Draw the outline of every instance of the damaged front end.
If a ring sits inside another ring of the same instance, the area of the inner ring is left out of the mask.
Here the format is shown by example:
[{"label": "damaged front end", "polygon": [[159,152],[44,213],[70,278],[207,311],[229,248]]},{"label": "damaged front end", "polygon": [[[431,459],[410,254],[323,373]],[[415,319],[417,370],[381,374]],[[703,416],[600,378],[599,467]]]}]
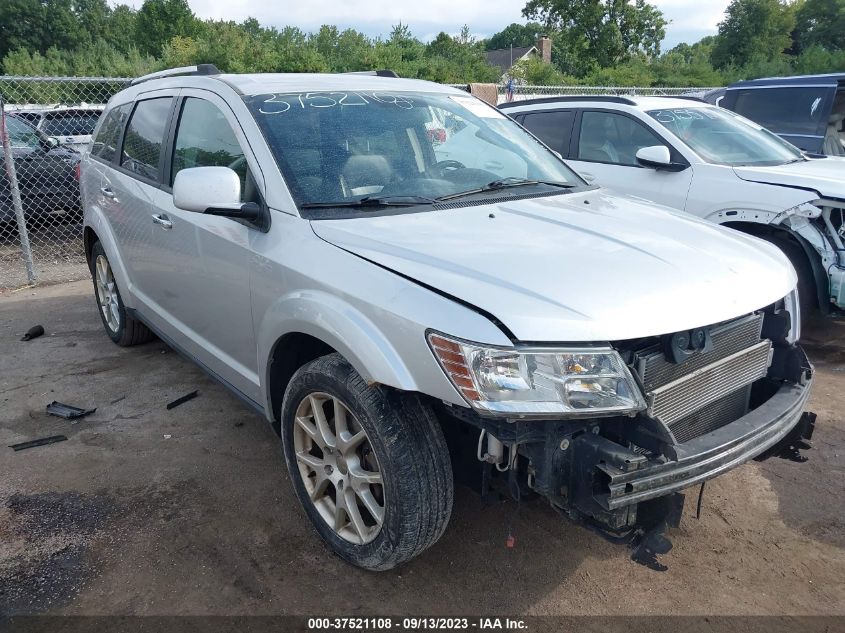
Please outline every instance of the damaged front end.
[{"label": "damaged front end", "polygon": [[619,416],[538,420],[491,418],[457,407],[446,407],[445,412],[481,429],[476,456],[485,463],[485,482],[502,481],[516,497],[529,491],[545,497],[556,509],[613,537],[625,538],[677,523],[683,503],[680,490],[700,484],[750,460],[779,455],[795,459],[812,434],[815,415],[805,412],[814,370],[796,341],[797,331],[783,301],[775,305],[731,321],[693,331],[612,344],[638,384],[645,406],[638,414]]},{"label": "damaged front end", "polygon": [[825,313],[837,313],[845,311],[845,201],[835,199],[821,198],[811,202],[802,204],[778,214],[770,223],[788,231],[795,237],[804,250],[810,262],[819,290],[819,304]]}]

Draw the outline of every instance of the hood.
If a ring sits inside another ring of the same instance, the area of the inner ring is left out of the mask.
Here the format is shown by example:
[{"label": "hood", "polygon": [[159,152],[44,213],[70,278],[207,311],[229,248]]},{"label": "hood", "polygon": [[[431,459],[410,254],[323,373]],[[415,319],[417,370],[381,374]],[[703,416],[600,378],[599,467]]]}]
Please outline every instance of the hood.
[{"label": "hood", "polygon": [[789,294],[798,280],[788,260],[774,247],[758,239],[637,200],[613,196],[600,190],[463,208],[367,218],[312,221],[315,234],[337,246],[488,312],[504,324],[518,340],[528,342],[576,342],[622,340],[676,332],[729,320],[771,304]]},{"label": "hood", "polygon": [[735,167],[734,171],[739,178],[747,181],[767,184],[782,185],[815,191],[821,196],[834,198],[845,199],[845,158],[830,157],[818,159],[810,159],[805,161],[778,166],[762,167]]}]

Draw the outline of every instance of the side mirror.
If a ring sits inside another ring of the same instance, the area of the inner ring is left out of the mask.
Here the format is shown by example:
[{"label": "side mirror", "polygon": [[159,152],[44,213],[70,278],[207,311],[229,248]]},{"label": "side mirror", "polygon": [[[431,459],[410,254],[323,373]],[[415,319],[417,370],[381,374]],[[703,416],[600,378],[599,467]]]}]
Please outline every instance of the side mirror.
[{"label": "side mirror", "polygon": [[51,136],[45,138],[43,142],[45,149],[50,150],[60,146],[62,144],[58,138]]},{"label": "side mirror", "polygon": [[669,148],[663,145],[658,145],[641,148],[636,153],[637,162],[643,167],[667,171],[681,171],[685,169],[686,165],[672,162]]},{"label": "side mirror", "polygon": [[242,203],[240,200],[241,186],[239,177],[233,170],[227,167],[206,166],[183,169],[177,173],[173,186],[173,200],[176,207],[184,210],[256,222],[260,221],[261,211],[259,205],[253,202]]}]

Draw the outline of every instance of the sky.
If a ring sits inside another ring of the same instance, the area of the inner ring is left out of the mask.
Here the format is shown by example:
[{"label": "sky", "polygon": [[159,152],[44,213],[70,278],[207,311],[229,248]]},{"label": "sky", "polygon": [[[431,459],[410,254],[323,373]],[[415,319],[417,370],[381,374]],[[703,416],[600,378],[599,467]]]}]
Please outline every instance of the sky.
[{"label": "sky", "polygon": [[[513,22],[525,22],[520,13],[526,0],[386,0],[235,0],[189,0],[192,9],[199,17],[240,21],[248,17],[255,17],[262,25],[280,27],[288,25],[297,26],[306,31],[313,31],[323,24],[333,24],[341,28],[353,28],[371,36],[387,35],[392,25],[401,22],[408,25],[416,37],[428,41],[442,31],[456,35],[465,23],[476,37],[488,37]],[[661,9],[670,22],[662,48],[664,52],[682,41],[692,43],[714,32],[730,0],[649,0]],[[139,8],[142,0],[122,1]]]}]

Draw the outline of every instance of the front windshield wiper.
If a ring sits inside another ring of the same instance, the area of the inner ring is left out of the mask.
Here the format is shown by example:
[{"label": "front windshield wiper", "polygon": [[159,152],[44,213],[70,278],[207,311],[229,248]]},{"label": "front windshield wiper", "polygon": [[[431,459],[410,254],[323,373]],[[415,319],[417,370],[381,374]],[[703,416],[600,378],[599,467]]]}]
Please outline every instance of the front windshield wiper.
[{"label": "front windshield wiper", "polygon": [[335,208],[339,207],[350,208],[370,208],[393,207],[401,207],[432,204],[438,202],[438,200],[421,196],[409,195],[411,196],[396,195],[391,196],[368,196],[355,200],[345,200],[305,203],[299,206],[303,209],[326,208]]},{"label": "front windshield wiper", "polygon": [[538,180],[513,177],[510,177],[490,182],[480,187],[436,198],[438,202],[442,202],[490,191],[496,191],[509,188],[542,184],[567,189],[576,187],[576,184],[553,181]]}]

